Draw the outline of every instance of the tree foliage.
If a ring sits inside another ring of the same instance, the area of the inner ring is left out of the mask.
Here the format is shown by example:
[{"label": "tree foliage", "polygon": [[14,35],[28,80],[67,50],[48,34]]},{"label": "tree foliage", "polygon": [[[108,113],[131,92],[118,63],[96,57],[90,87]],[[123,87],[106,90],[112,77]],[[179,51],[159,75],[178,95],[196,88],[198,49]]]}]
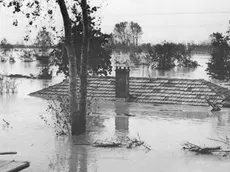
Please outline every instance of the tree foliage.
[{"label": "tree foliage", "polygon": [[154,61],[158,62],[157,63],[157,69],[160,69],[165,70],[173,68],[175,66],[174,62],[175,56],[174,58],[175,52],[175,45],[173,43],[169,43],[167,42],[163,44],[158,44],[154,47],[155,53]]},{"label": "tree foliage", "polygon": [[218,33],[213,33],[211,36],[212,39],[211,44],[211,58],[209,62],[208,61],[208,66],[206,70],[208,74],[209,75],[213,78],[215,79],[226,80],[230,80],[230,55],[229,36],[216,32]]},{"label": "tree foliage", "polygon": [[35,46],[39,47],[44,53],[50,46],[51,48],[52,42],[52,38],[51,33],[47,31],[46,27],[42,27],[42,28],[38,33],[35,39]]},{"label": "tree foliage", "polygon": [[154,47],[153,60],[154,61],[157,63],[157,69],[166,70],[170,69],[174,67],[175,67],[175,62],[177,62],[179,66],[192,68],[198,66],[198,64],[196,61],[192,61],[191,58],[191,52],[192,48],[187,45],[183,44],[179,44],[168,42],[163,42],[165,43],[155,45]]},{"label": "tree foliage", "polygon": [[127,29],[128,23],[129,22],[122,22],[115,24],[114,33],[114,37],[117,41],[123,43],[121,44],[125,44],[128,45],[129,43],[129,34]]},{"label": "tree foliage", "polygon": [[[89,47],[88,70],[90,72],[100,75],[108,75],[108,73],[111,73],[112,69],[111,62],[110,62],[112,50],[110,46],[109,47],[109,42],[111,38],[111,35],[102,33],[100,28],[97,25],[95,20],[96,20],[93,16],[93,15],[98,9],[97,7],[93,7],[87,6],[88,13],[89,27],[90,40]],[[78,74],[80,74],[80,70],[81,50],[83,42],[83,28],[82,17],[81,13],[77,12],[76,7],[73,7],[72,10],[75,16],[75,17],[72,21],[72,30],[73,40],[75,51],[77,62],[77,69]],[[68,58],[65,51],[63,51],[63,39],[61,39],[57,47],[52,53],[56,58],[55,63],[58,67],[58,73],[63,72],[67,77],[69,74],[69,69]]]},{"label": "tree foliage", "polygon": [[137,23],[133,22],[130,22],[130,30],[132,43],[136,46],[138,45],[138,40],[143,33],[142,30],[141,26]]},{"label": "tree foliage", "polygon": [[125,22],[121,22],[116,24],[115,25],[113,33],[113,40],[114,44],[120,43],[124,45],[128,45],[137,46],[139,42],[139,39],[143,33],[142,30],[141,26],[139,24],[132,21],[129,24],[126,20]]},{"label": "tree foliage", "polygon": [[8,51],[9,52],[13,47],[10,43],[9,44],[6,38],[3,38],[0,43],[0,48],[3,54],[6,55]]},{"label": "tree foliage", "polygon": [[191,53],[193,49],[191,45],[189,44],[185,45],[187,44],[178,43],[178,44],[170,42],[162,42],[164,43],[153,45],[149,44],[142,44],[135,49],[136,54],[140,53],[144,54],[144,59],[138,61],[144,61],[149,64],[154,64],[155,68],[162,70],[168,70],[176,66],[176,65],[182,67],[194,68],[198,66],[198,64],[196,61],[192,61],[191,58]]}]

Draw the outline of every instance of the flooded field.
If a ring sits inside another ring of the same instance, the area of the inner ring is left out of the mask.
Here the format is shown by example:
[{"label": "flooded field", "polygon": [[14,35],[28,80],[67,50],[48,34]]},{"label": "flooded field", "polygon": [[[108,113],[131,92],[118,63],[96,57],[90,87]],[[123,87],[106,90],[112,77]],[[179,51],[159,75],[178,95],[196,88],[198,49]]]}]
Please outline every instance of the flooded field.
[{"label": "flooded field", "polygon": [[178,78],[203,79],[209,80],[209,76],[207,74],[205,70],[207,68],[207,64],[206,64],[209,60],[210,56],[208,55],[193,55],[192,60],[193,60],[197,61],[200,66],[194,69],[181,67],[175,67],[175,68],[168,71],[162,71],[151,69],[145,66],[140,66],[136,68],[133,69],[133,72],[131,72],[131,76],[146,77],[159,77]]},{"label": "flooded field", "polygon": [[[18,155],[9,155],[1,156],[0,159],[31,161],[31,166],[24,172],[74,172],[78,171],[99,172],[125,172],[130,171],[137,172],[141,171],[150,172],[154,171],[159,172],[214,172],[219,171],[224,172],[228,172],[230,167],[230,158],[207,155],[197,155],[193,153],[184,151],[181,144],[187,141],[200,145],[213,146],[221,145],[221,143],[212,141],[208,138],[216,138],[230,136],[230,109],[223,109],[219,112],[212,113],[209,108],[173,106],[154,106],[150,104],[123,104],[112,102],[100,102],[98,110],[89,117],[89,121],[93,124],[91,129],[85,135],[69,138],[57,138],[52,127],[50,127],[41,120],[40,115],[47,113],[48,102],[42,99],[28,96],[29,93],[59,82],[63,79],[62,75],[50,80],[41,80],[17,79],[18,89],[18,93],[14,95],[0,96],[0,151],[17,151]],[[140,147],[132,149],[128,149],[124,147],[118,148],[96,148],[89,145],[80,145],[99,140],[120,140],[126,136],[133,138],[138,136],[152,148],[147,153],[145,147]],[[18,73],[28,75],[31,73],[36,74],[38,71],[37,62],[33,62],[28,65],[22,62],[18,62],[14,64],[5,63],[5,64],[0,63],[0,73],[4,72],[10,74]],[[195,56],[199,59],[202,66],[193,71],[183,70],[176,69],[163,75],[169,77],[201,78],[206,79],[208,78],[204,70],[205,64],[209,57],[204,56],[202,57]],[[131,70],[131,76],[148,76],[147,69],[138,68]],[[150,71],[150,76],[162,76],[158,71]],[[129,117],[121,115],[124,111],[135,115],[135,117]],[[10,123],[7,126],[2,119]],[[50,117],[49,122],[53,123]]]}]

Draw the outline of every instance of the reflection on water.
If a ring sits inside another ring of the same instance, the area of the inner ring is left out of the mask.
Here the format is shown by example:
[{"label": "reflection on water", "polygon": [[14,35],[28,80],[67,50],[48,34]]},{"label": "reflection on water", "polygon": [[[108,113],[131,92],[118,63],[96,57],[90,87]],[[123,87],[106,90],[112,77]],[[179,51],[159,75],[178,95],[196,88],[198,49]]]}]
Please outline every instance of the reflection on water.
[{"label": "reflection on water", "polygon": [[48,169],[49,172],[63,172],[67,171],[74,172],[78,172],[87,171],[87,165],[88,167],[87,158],[88,160],[87,150],[85,146],[80,146],[82,145],[77,146],[75,145],[76,140],[82,140],[82,141],[86,140],[86,136],[82,135],[81,137],[75,138],[62,138],[58,140],[56,140],[55,145],[55,150],[53,155],[49,158]]},{"label": "reflection on water", "polygon": [[31,68],[32,66],[32,62],[24,62],[22,63],[24,68]]},{"label": "reflection on water", "polygon": [[116,128],[115,129],[119,131],[128,131],[129,129],[129,117],[118,115],[115,117],[115,126]]},{"label": "reflection on water", "polygon": [[129,114],[129,103],[125,102],[121,100],[122,101],[116,101],[115,104],[115,114],[116,112],[115,121],[115,129],[118,131],[128,131],[129,129],[129,117],[128,117],[123,114]]},{"label": "reflection on water", "polygon": [[13,64],[6,62],[8,63],[0,63],[0,73],[13,74],[24,74],[22,75],[37,74],[39,72],[39,68],[36,67],[36,63],[38,62],[34,61],[36,62],[23,62],[18,59],[15,64],[14,62]]},{"label": "reflection on water", "polygon": [[[19,54],[15,54],[15,63],[9,63],[9,61],[5,62],[7,63],[1,63],[0,61],[0,74],[17,74],[28,75],[32,74],[36,76],[37,75],[38,75],[42,67],[44,67],[44,65],[48,65],[48,61],[38,61],[38,60],[30,62],[24,62],[20,59],[20,55]],[[53,66],[50,68],[55,72],[57,71],[57,67]]]},{"label": "reflection on water", "polygon": [[[86,150],[85,146],[73,146],[75,142],[74,143],[74,139],[73,138],[72,145],[70,151],[70,156],[69,171],[77,172],[77,171],[81,172],[82,171],[87,171],[88,161],[88,154]],[[77,139],[76,137],[75,141]]]},{"label": "reflection on water", "polygon": [[220,126],[225,126],[228,122],[229,124],[229,114],[225,113],[223,114],[221,114],[217,115],[217,121],[218,119],[217,125]]}]

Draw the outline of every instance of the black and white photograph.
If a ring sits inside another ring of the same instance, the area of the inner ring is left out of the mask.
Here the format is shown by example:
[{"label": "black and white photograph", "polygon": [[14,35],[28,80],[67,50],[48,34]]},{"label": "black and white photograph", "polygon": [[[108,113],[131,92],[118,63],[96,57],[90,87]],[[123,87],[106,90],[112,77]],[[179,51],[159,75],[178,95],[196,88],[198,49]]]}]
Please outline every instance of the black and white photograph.
[{"label": "black and white photograph", "polygon": [[40,0],[0,0],[0,172],[137,172],[230,172],[230,0],[224,0]]}]

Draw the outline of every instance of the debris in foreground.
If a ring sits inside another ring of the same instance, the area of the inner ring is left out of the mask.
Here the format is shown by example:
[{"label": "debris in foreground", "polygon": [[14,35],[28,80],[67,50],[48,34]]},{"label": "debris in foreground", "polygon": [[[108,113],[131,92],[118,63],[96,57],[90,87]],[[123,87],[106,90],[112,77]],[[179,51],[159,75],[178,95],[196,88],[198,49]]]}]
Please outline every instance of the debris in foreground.
[{"label": "debris in foreground", "polygon": [[120,142],[108,141],[98,141],[94,142],[93,146],[95,147],[108,148],[112,148],[126,146],[126,148],[131,149],[136,147],[141,146],[145,147],[148,151],[151,150],[150,146],[146,145],[144,141],[141,141],[139,134],[138,135],[138,140],[137,138],[131,139],[129,137],[125,137],[128,139],[126,140],[122,143],[120,140]]},{"label": "debris in foreground", "polygon": [[131,148],[143,145],[145,143],[142,141],[138,140],[135,138],[131,140],[130,138],[130,140],[127,144],[126,148],[127,146],[127,148]]},{"label": "debris in foreground", "polygon": [[95,142],[94,142],[93,146],[96,147],[110,148],[117,147],[121,147],[122,145],[123,144],[119,142],[105,141],[106,142],[100,141],[101,142],[97,141]]},{"label": "debris in foreground", "polygon": [[140,146],[141,146],[145,147],[149,152],[151,150],[150,146],[147,146],[144,141],[141,141],[139,134],[140,133],[137,133],[138,137],[138,140],[137,138],[131,139],[128,137],[127,137],[129,140],[129,142],[128,142],[126,147],[128,148],[132,148]]},{"label": "debris in foreground", "polygon": [[213,147],[201,147],[192,143],[188,142],[187,142],[183,144],[183,149],[186,150],[190,151],[195,152],[198,154],[215,154],[213,153],[219,154],[223,154],[223,156],[227,156],[225,155],[230,154],[230,150],[229,149],[225,150],[220,147],[221,146]]},{"label": "debris in foreground", "polygon": [[13,154],[17,154],[17,152],[0,152],[0,155],[6,155]]},{"label": "debris in foreground", "polygon": [[124,113],[125,116],[131,117],[135,117],[135,115],[128,113]]},{"label": "debris in foreground", "polygon": [[214,153],[212,152],[219,150],[217,151],[221,150],[221,147],[220,146],[216,147],[206,147],[202,148],[202,147],[196,145],[189,142],[186,142],[185,144],[184,142],[183,149],[187,149],[187,150],[201,154],[209,154]]},{"label": "debris in foreground", "polygon": [[25,169],[29,167],[30,166],[30,162],[24,161],[20,162],[22,161],[8,160],[0,160],[0,171],[3,172],[17,172]]}]

